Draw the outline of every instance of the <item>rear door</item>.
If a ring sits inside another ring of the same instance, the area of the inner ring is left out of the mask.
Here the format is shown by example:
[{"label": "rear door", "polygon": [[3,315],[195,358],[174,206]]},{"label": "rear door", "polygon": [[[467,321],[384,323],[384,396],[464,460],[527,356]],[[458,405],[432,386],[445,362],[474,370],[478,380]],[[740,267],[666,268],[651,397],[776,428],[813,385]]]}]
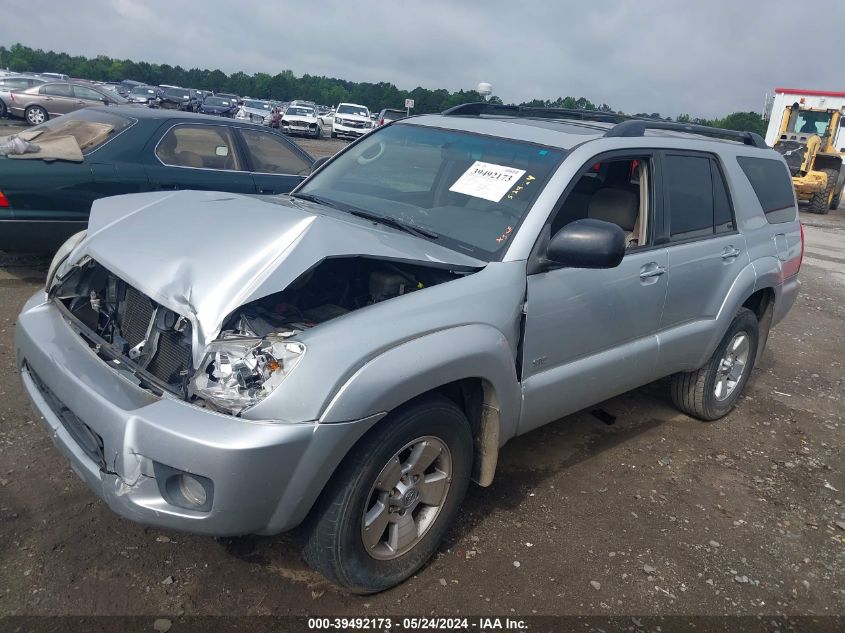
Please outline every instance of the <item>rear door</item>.
[{"label": "rear door", "polygon": [[75,101],[70,84],[62,83],[55,83],[51,84],[45,84],[39,88],[39,92],[40,98],[36,101],[45,108],[50,116],[56,116],[68,113],[78,108]]},{"label": "rear door", "polygon": [[313,161],[310,156],[283,135],[260,129],[241,127],[239,130],[244,149],[252,174],[256,193],[269,195],[289,192],[301,182],[310,172]]},{"label": "rear door", "polygon": [[661,156],[663,165],[665,222],[663,239],[667,240],[669,290],[660,325],[660,366],[663,373],[672,373],[680,369],[694,369],[687,364],[699,358],[711,339],[716,318],[731,287],[739,274],[749,261],[745,240],[737,230],[733,209],[721,166],[715,157],[705,153],[683,152],[666,152]]},{"label": "rear door", "polygon": [[233,127],[216,123],[171,123],[161,127],[147,147],[147,173],[151,188],[155,190],[179,190],[186,189],[223,191],[237,193],[254,193],[255,189],[253,179],[247,168],[247,163],[237,141],[236,131]]}]

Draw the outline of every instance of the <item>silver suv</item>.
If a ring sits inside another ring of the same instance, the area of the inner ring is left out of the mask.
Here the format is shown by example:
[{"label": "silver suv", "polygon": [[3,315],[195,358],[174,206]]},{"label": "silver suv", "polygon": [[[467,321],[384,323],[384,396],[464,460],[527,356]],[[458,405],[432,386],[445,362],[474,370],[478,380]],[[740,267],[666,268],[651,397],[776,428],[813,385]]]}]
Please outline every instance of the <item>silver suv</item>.
[{"label": "silver suv", "polygon": [[194,191],[148,193],[102,199],[94,204],[88,229],[63,245],[49,269],[47,286],[25,304],[17,325],[17,360],[25,387],[53,439],[78,474],[118,514],[149,525],[216,535],[273,534],[302,525],[307,562],[334,582],[361,593],[383,590],[412,575],[428,560],[453,522],[471,479],[486,487],[493,481],[499,449],[509,440],[548,422],[664,376],[671,376],[671,397],[683,413],[713,421],[734,408],[773,325],[783,318],[797,297],[803,242],[794,194],[784,159],[753,134],[563,110],[538,110],[470,104],[440,114],[412,117],[383,126],[324,163],[291,195],[272,198]]}]

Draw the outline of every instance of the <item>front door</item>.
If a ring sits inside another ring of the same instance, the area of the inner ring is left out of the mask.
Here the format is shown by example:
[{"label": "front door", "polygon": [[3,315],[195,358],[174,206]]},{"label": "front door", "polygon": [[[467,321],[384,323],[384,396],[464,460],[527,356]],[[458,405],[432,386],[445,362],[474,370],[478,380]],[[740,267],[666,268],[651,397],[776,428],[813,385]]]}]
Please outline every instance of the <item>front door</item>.
[{"label": "front door", "polygon": [[656,195],[655,164],[648,152],[592,161],[550,222],[555,229],[580,218],[587,217],[618,223],[626,234],[630,248],[617,268],[597,270],[562,268],[528,276],[522,363],[523,408],[519,429],[521,433],[653,380],[658,348],[657,333],[667,291],[668,254],[665,247],[654,245],[653,228],[660,199]]},{"label": "front door", "polygon": [[287,193],[297,186],[310,172],[312,163],[309,157],[292,142],[281,134],[258,129],[239,127],[246,155],[249,161],[255,186],[256,193],[269,195]]}]

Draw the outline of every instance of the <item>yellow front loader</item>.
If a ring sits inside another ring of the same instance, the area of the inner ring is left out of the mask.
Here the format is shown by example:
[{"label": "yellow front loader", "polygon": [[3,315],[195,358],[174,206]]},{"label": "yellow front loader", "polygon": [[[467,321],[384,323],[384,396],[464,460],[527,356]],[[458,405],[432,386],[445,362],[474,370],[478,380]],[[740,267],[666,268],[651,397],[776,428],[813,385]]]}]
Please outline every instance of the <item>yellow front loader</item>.
[{"label": "yellow front loader", "polygon": [[[845,182],[845,170],[842,165],[845,154],[845,132],[839,133],[840,127],[845,126],[845,117],[842,110],[807,108],[796,102],[785,110],[781,128],[774,149],[783,155],[789,167],[798,199],[808,201],[810,212],[825,214],[838,207]],[[844,146],[837,149],[837,143]]]}]

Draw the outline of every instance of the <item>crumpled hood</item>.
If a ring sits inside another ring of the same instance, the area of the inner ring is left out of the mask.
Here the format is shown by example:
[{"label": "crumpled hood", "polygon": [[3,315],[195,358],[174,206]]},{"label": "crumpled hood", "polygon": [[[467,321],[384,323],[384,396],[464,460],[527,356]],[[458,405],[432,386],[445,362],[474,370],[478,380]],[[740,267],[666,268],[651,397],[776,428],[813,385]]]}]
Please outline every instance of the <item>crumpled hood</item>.
[{"label": "crumpled hood", "polygon": [[421,239],[406,235],[330,209],[285,197],[255,197],[220,192],[182,191],[134,194],[101,199],[93,203],[87,236],[68,258],[71,263],[87,255],[159,303],[190,319],[194,323],[195,355],[200,355],[209,341],[216,337],[226,316],[241,305],[279,291],[325,258],[358,255],[471,268],[484,267],[484,262]]}]

